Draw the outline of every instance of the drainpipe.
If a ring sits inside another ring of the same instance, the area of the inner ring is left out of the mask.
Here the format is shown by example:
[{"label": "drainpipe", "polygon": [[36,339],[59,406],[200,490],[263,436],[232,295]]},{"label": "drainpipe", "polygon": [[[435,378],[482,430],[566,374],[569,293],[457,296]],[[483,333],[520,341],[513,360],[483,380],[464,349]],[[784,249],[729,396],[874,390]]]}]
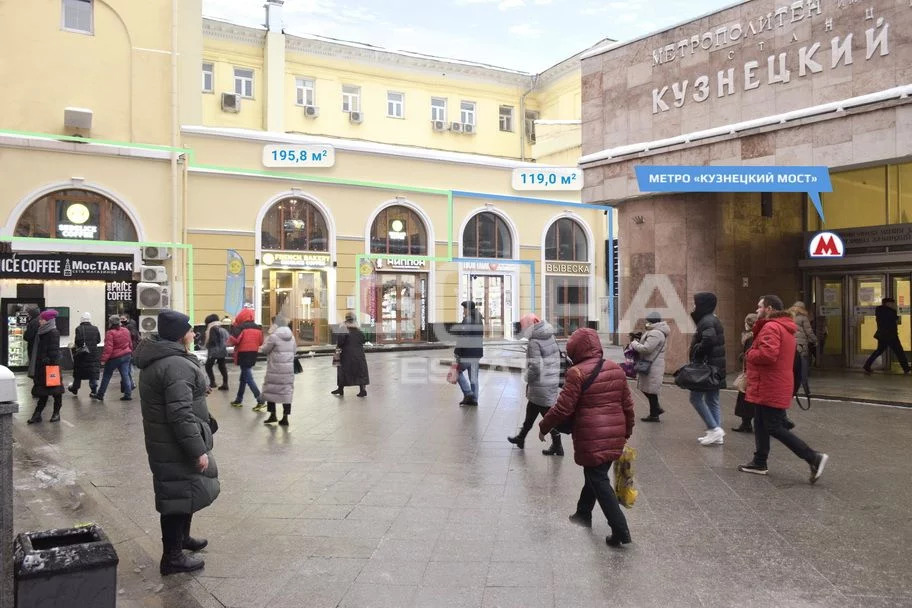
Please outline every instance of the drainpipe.
[{"label": "drainpipe", "polygon": [[[179,175],[178,168],[179,154],[177,150],[179,143],[178,127],[179,119],[178,108],[179,104],[178,87],[179,82],[178,75],[178,0],[172,0],[171,53],[171,179],[172,225],[171,235],[171,242],[181,242],[179,199],[180,193]],[[183,250],[175,250],[172,265],[175,287],[183,278],[182,265],[184,261]],[[185,307],[186,286],[180,290],[181,296],[179,303],[172,303],[173,308]]]},{"label": "drainpipe", "polygon": [[524,151],[526,134],[525,129],[525,98],[536,88],[539,75],[536,74],[530,77],[530,88],[522,94],[520,101],[520,116],[519,118],[521,126],[520,131],[520,157],[521,161],[526,161]]}]

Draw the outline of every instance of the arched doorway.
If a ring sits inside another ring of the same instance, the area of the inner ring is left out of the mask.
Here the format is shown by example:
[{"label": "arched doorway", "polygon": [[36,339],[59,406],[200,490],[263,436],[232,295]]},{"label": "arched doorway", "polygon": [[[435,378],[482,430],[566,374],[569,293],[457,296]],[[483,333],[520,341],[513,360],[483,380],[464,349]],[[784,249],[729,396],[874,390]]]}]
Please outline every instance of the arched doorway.
[{"label": "arched doorway", "polygon": [[308,345],[331,342],[329,323],[332,301],[330,271],[332,267],[330,228],[325,214],[315,201],[300,195],[282,196],[266,209],[260,222],[258,251],[260,288],[260,311],[262,324],[269,325],[274,317],[281,316],[289,322],[299,345]]},{"label": "arched doorway", "polygon": [[461,301],[468,300],[475,302],[477,309],[481,312],[484,324],[484,334],[486,339],[503,339],[512,335],[514,301],[514,287],[517,283],[516,266],[508,264],[501,264],[492,260],[503,259],[513,259],[515,255],[513,231],[506,216],[492,210],[477,211],[469,217],[462,229],[461,254],[463,258],[479,258],[479,262],[462,262]]},{"label": "arched doorway", "polygon": [[428,256],[433,246],[426,221],[415,207],[397,202],[381,208],[374,216],[368,232],[369,252],[383,256],[372,260],[373,271],[362,284],[362,305],[375,325],[376,339],[384,343],[400,343],[427,340],[429,291],[429,262],[422,260],[407,260],[400,256]]},{"label": "arched doorway", "polygon": [[591,258],[590,240],[587,231],[579,220],[570,217],[560,217],[550,224],[544,237],[544,271],[545,275],[544,290],[545,315],[547,319],[555,328],[559,336],[570,336],[577,328],[588,326],[593,265]]}]

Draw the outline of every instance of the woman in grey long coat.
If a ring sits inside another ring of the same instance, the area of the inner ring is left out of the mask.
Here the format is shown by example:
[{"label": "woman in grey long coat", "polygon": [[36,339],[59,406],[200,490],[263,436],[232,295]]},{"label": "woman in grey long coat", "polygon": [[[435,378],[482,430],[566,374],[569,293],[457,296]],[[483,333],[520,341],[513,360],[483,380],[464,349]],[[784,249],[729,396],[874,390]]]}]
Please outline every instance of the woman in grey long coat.
[{"label": "woman in grey long coat", "polygon": [[[281,317],[277,317],[274,321],[274,328],[261,348],[260,352],[267,355],[267,365],[264,383],[262,387],[261,398],[267,402],[268,417],[264,424],[277,424],[288,427],[288,417],[290,413],[294,390],[294,358],[296,351],[296,342],[287,321]],[[276,403],[282,403],[283,409],[283,417],[279,421],[276,416]]]},{"label": "woman in grey long coat", "polygon": [[217,427],[207,408],[208,380],[197,358],[188,351],[195,337],[187,315],[174,311],[164,310],[158,314],[158,335],[141,341],[134,353],[134,362],[141,371],[139,385],[146,450],[153,478],[156,508],[160,515],[163,551],[160,567],[161,575],[198,570],[204,566],[203,559],[183,553],[184,549],[195,552],[207,546],[207,540],[190,537],[192,514],[210,505],[217,497],[220,490],[217,467],[211,452],[213,448],[213,432]]},{"label": "woman in grey long coat", "polygon": [[[559,386],[560,372],[560,351],[554,336],[555,330],[547,321],[541,321],[533,312],[521,317],[520,324],[521,331],[529,337],[526,353],[526,395],[528,400],[524,422],[518,434],[507,438],[509,442],[523,450],[526,436],[532,428],[536,418],[540,415],[544,417],[557,400],[560,390]],[[546,455],[564,455],[560,435],[557,431],[551,431],[552,445],[542,453]]]},{"label": "woman in grey long coat", "polygon": [[661,390],[664,378],[666,345],[670,329],[657,312],[650,312],[646,318],[646,331],[640,340],[631,342],[630,346],[639,353],[639,361],[651,361],[648,373],[638,373],[638,388],[648,399],[650,410],[649,415],[641,418],[642,421],[651,422],[660,422],[660,415],[664,412],[659,403],[659,394]]}]

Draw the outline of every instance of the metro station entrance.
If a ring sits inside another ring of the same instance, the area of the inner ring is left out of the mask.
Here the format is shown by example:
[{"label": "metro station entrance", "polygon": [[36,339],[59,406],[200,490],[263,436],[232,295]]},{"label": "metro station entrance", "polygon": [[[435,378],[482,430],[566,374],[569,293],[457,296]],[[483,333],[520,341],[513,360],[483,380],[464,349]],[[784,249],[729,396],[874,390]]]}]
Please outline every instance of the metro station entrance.
[{"label": "metro station entrance", "polygon": [[[908,357],[912,358],[912,280],[912,269],[898,269],[882,272],[869,272],[865,271],[815,274],[810,277],[812,288],[813,299],[810,307],[815,317],[812,321],[818,338],[818,366],[826,368],[861,368],[877,346],[875,309],[882,303],[883,298],[892,297],[896,302],[900,316],[899,333],[900,342]],[[896,357],[888,351],[875,364],[873,370],[902,371]]]}]

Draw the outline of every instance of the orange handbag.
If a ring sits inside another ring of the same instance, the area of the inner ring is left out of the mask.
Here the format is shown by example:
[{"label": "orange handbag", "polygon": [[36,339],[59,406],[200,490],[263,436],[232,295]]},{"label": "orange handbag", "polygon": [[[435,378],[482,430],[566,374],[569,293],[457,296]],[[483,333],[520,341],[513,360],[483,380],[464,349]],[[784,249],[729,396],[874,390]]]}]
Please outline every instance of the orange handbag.
[{"label": "orange handbag", "polygon": [[45,387],[56,387],[61,386],[61,373],[60,366],[56,365],[47,365],[45,368]]}]

